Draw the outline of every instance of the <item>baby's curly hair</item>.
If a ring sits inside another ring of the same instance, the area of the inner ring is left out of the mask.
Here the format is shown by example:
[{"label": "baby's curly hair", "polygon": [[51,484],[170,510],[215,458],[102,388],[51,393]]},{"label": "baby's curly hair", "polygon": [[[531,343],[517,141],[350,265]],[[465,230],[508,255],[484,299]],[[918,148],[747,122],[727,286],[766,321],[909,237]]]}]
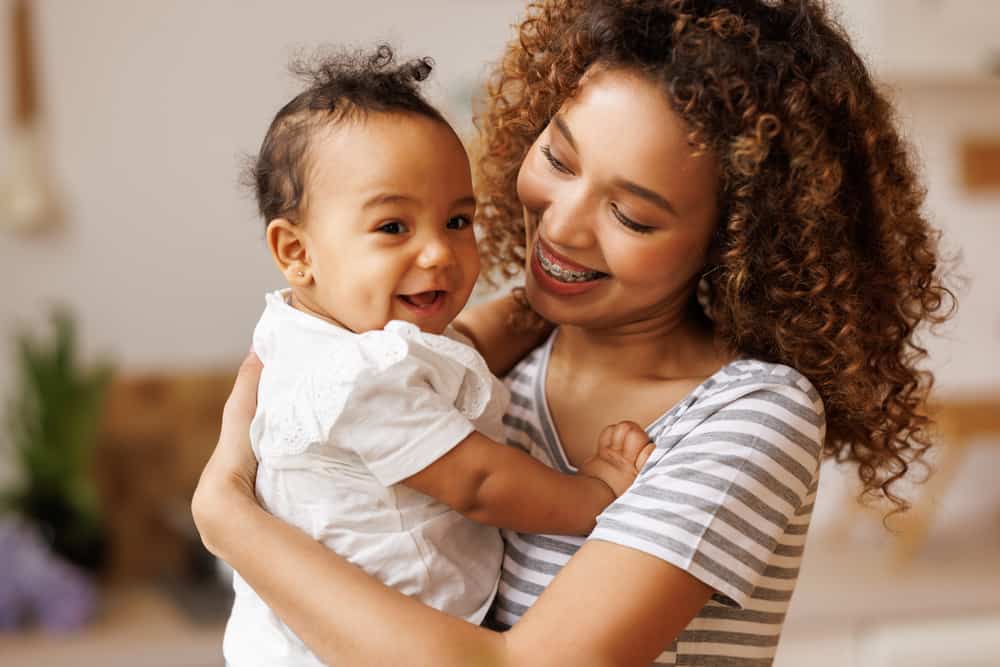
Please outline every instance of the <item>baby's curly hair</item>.
[{"label": "baby's curly hair", "polygon": [[517,171],[531,145],[592,65],[636,71],[662,86],[676,111],[688,122],[695,150],[715,155],[720,167],[719,219],[715,242],[719,262],[706,272],[715,332],[739,353],[792,366],[808,377],[822,396],[828,421],[824,454],[856,464],[865,497],[885,496],[900,511],[908,502],[891,490],[931,444],[925,400],[934,378],[917,366],[927,353],[913,336],[919,325],[940,323],[954,311],[954,297],[942,282],[938,264],[937,235],[920,211],[925,196],[888,104],[842,30],[818,0],[538,0],[531,3],[514,40],[493,75],[477,123],[482,135],[478,173],[484,263],[494,276],[512,277],[521,271],[525,254],[522,210],[516,194]]},{"label": "baby's curly hair", "polygon": [[359,51],[319,52],[312,58],[293,61],[288,68],[308,86],[278,111],[271,123],[258,155],[252,159],[242,179],[255,193],[259,212],[266,226],[271,220],[282,217],[294,220],[304,203],[309,146],[316,129],[345,120],[361,118],[370,113],[414,113],[448,124],[442,114],[425,100],[419,91],[419,85],[430,75],[434,62],[428,57],[397,64],[393,49],[389,45],[381,44],[371,52]]}]

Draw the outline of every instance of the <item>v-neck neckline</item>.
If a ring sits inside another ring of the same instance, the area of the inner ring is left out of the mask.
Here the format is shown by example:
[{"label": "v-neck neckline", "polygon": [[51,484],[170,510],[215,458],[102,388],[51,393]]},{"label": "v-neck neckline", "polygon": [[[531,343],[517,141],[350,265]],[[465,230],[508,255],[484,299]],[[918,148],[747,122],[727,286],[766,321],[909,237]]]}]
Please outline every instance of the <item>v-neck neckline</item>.
[{"label": "v-neck neckline", "polygon": [[[551,333],[543,346],[539,370],[535,375],[533,392],[535,403],[540,406],[539,420],[545,448],[556,467],[563,473],[575,474],[580,470],[569,461],[558,433],[551,413],[545,388],[548,374],[551,353],[559,330],[557,326]],[[734,359],[721,367],[644,428],[654,442],[661,430],[674,421],[707,391],[717,383],[718,376],[740,360]]]}]

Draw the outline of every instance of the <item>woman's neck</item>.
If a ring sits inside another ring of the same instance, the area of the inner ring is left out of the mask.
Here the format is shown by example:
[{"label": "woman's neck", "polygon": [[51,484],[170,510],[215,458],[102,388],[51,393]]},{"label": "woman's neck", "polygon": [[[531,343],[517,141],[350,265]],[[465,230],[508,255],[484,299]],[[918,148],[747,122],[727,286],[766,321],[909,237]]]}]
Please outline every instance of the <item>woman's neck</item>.
[{"label": "woman's neck", "polygon": [[574,375],[599,377],[604,379],[643,378],[677,379],[707,377],[736,357],[715,339],[711,329],[697,322],[684,318],[667,323],[661,322],[632,323],[626,326],[603,329],[586,328],[563,324],[559,329],[552,353],[553,360],[557,363],[565,362]]}]

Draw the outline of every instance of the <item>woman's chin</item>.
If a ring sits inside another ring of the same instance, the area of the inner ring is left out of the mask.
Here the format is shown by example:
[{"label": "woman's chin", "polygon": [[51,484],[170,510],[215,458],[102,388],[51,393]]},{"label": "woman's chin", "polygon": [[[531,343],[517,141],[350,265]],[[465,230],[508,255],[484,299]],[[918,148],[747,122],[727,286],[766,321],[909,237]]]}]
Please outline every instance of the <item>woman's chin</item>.
[{"label": "woman's chin", "polygon": [[525,281],[525,297],[528,303],[537,314],[547,321],[557,325],[581,326],[591,323],[594,313],[592,308],[578,308],[572,300],[558,297],[549,293],[540,287],[533,277],[529,273]]}]

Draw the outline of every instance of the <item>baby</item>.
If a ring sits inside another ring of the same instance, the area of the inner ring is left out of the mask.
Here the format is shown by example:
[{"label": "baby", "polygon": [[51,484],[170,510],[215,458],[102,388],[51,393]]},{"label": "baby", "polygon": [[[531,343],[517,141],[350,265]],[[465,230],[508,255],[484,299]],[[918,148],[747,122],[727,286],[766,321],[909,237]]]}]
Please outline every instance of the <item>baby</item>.
[{"label": "baby", "polygon": [[[467,155],[456,133],[416,89],[431,69],[427,59],[396,66],[391,49],[382,46],[371,56],[336,56],[305,72],[311,85],[277,113],[264,140],[253,174],[268,246],[289,287],[266,296],[266,308],[254,331],[253,345],[264,365],[250,438],[259,462],[256,490],[264,507],[395,589],[472,623],[482,622],[497,590],[503,547],[496,527],[544,533],[587,534],[599,512],[629,486],[652,447],[642,429],[628,421],[606,428],[599,437],[600,451],[574,476],[559,474],[516,448],[504,445],[502,419],[510,395],[454,321],[465,305],[479,275],[480,265],[473,224],[476,207]],[[234,607],[225,633],[224,652],[229,666],[322,664],[237,574]],[[491,313],[479,319],[501,324],[503,301]],[[463,330],[484,341],[474,325]]]}]

